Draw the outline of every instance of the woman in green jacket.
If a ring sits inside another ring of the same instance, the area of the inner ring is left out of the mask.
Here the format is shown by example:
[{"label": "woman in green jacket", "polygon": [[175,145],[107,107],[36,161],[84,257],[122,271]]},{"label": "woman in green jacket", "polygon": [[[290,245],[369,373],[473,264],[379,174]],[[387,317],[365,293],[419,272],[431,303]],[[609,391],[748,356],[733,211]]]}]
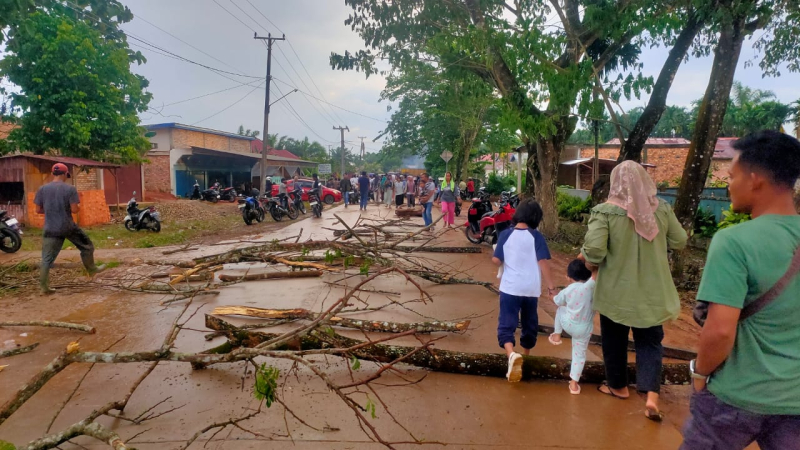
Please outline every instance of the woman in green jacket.
[{"label": "woman in green jacket", "polygon": [[668,203],[656,198],[656,186],[644,168],[634,161],[624,161],[612,171],[610,192],[607,202],[593,207],[581,256],[591,268],[599,267],[593,307],[600,315],[603,355],[607,382],[597,388],[603,393],[623,400],[629,397],[627,373],[627,346],[629,333],[632,328],[636,354],[637,391],[647,393],[646,417],[660,422],[662,416],[658,407],[663,351],[663,323],[677,318],[680,311],[679,297],[671,276],[667,251],[685,247],[688,237]]}]

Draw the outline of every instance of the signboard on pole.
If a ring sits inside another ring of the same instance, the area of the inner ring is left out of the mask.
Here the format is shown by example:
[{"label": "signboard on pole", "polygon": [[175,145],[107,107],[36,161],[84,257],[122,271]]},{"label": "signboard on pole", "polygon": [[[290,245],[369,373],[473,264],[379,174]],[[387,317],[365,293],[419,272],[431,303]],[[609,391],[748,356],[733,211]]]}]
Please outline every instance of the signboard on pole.
[{"label": "signboard on pole", "polygon": [[447,164],[452,158],[453,156],[453,153],[449,151],[443,151],[440,156]]},{"label": "signboard on pole", "polygon": [[332,173],[332,169],[331,164],[319,164],[318,167],[318,173],[321,174],[330,174]]}]

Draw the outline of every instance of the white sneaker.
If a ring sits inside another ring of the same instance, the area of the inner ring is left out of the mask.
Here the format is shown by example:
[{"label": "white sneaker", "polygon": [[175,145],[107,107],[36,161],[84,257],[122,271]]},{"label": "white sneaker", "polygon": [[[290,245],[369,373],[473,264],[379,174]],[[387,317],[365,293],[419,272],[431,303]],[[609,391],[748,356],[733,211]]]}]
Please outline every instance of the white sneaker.
[{"label": "white sneaker", "polygon": [[522,375],[522,368],[523,362],[522,355],[518,353],[514,352],[509,356],[507,378],[509,382],[520,382]]}]

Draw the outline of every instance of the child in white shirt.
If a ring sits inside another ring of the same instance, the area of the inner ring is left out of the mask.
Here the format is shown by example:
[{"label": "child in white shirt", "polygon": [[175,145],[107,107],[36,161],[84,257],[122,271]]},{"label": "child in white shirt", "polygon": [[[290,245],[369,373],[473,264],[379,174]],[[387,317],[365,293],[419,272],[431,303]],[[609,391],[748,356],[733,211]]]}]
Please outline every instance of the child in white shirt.
[{"label": "child in white shirt", "polygon": [[576,259],[569,264],[567,271],[567,277],[572,283],[553,299],[558,308],[554,326],[554,333],[550,335],[549,340],[553,345],[562,345],[561,334],[563,329],[572,336],[572,361],[569,387],[570,393],[575,395],[580,394],[581,390],[578,382],[584,368],[589,341],[593,330],[593,322],[594,312],[592,308],[592,301],[595,284],[592,274],[586,267],[584,262]]}]

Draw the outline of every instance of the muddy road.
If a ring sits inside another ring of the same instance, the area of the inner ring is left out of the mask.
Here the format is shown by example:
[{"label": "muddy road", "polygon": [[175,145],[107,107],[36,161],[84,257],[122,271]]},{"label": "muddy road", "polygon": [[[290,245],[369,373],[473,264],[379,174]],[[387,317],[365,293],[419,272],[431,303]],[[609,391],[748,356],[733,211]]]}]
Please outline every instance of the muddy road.
[{"label": "muddy road", "polygon": [[[446,443],[448,448],[549,449],[676,449],[681,441],[680,428],[688,413],[689,386],[663,386],[664,423],[657,424],[644,419],[644,401],[634,395],[626,402],[599,394],[592,385],[584,385],[582,395],[569,395],[567,383],[533,380],[510,385],[504,379],[439,373],[401,365],[397,370],[386,371],[374,387],[355,397],[361,405],[375,404],[375,417],[369,420],[385,440],[400,442],[395,448],[437,447]],[[0,298],[3,320],[55,320],[89,324],[97,329],[96,335],[40,327],[0,328],[0,345],[41,344],[34,351],[0,360],[6,367],[0,374],[0,404],[9,400],[19,388],[57,356],[70,341],[80,340],[81,350],[140,351],[158,349],[185,303],[162,306],[163,295],[71,290],[47,297],[29,294]],[[141,449],[177,449],[204,427],[254,412],[260,402],[253,397],[253,368],[242,362],[216,365],[196,371],[187,363],[160,362],[132,396],[121,418],[102,417],[96,421],[117,433],[129,445]],[[386,447],[371,441],[349,409],[314,373],[281,360],[269,362],[280,369],[279,390],[286,407],[276,403],[255,418],[202,436],[189,448],[242,449],[369,449]],[[74,363],[55,377],[0,426],[0,439],[19,445],[60,430],[86,417],[91,411],[126,394],[149,363],[109,364]],[[224,336],[205,341],[204,315],[219,306],[233,305],[266,308],[301,308],[321,312],[345,293],[339,283],[351,286],[361,279],[358,274],[346,279],[342,273],[327,273],[320,278],[255,281],[224,287],[217,296],[196,297],[183,317],[189,317],[175,343],[176,352],[197,352],[225,342]],[[435,343],[435,348],[469,352],[502,353],[496,342],[497,296],[482,286],[442,285],[419,281],[434,301],[409,308],[389,308],[357,315],[364,319],[401,322],[471,318],[470,330],[462,334],[451,334]],[[335,212],[352,225],[360,213],[355,207],[326,209],[322,219],[308,218],[257,235],[201,245],[168,255],[160,254],[166,249],[126,250],[118,271],[149,269],[138,261],[154,258],[179,261],[298,235],[302,229],[301,239],[333,239],[332,229],[342,229],[333,216]],[[424,254],[425,258],[482,281],[496,281],[488,244],[481,254]],[[359,299],[370,306],[420,297],[416,287],[401,277],[394,275],[377,279],[368,287],[393,294],[361,293]],[[332,380],[343,383],[377,368],[377,363],[362,360],[360,369],[353,372],[351,361],[322,355],[309,357],[324,366]],[[678,323],[667,328],[665,344],[691,348],[692,327]],[[570,345],[551,346],[541,334],[533,354],[570,358]],[[440,235],[435,245],[468,246],[460,228]],[[109,448],[106,444],[87,437],[79,437],[59,448]],[[540,323],[551,325],[553,308],[549,299],[540,299]],[[557,255],[553,272],[560,278],[570,255]],[[392,217],[386,208],[370,206],[367,215]],[[166,414],[137,424],[135,417],[155,406],[148,414]],[[285,324],[269,329],[270,333],[295,329],[299,324]],[[591,346],[587,360],[600,361],[599,347]],[[364,332],[336,330],[343,335],[364,340]],[[257,319],[225,318],[236,325],[254,323]],[[399,338],[396,344],[419,345],[413,336]]]}]

